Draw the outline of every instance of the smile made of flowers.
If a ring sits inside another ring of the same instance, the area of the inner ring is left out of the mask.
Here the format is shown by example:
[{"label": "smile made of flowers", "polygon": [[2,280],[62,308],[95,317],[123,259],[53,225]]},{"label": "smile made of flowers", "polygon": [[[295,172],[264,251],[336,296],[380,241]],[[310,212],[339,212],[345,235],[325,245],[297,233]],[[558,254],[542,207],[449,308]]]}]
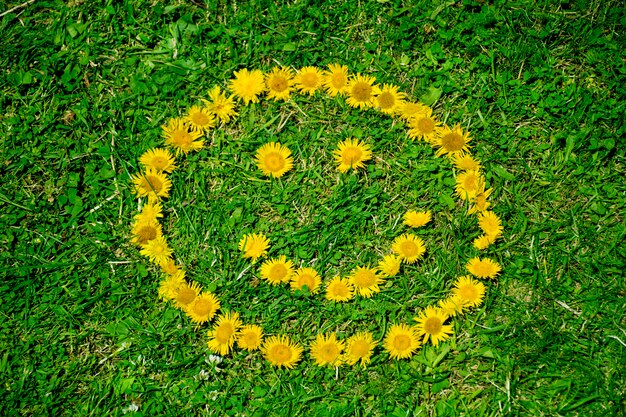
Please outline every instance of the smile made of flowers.
[{"label": "smile made of flowers", "polygon": [[[291,68],[277,67],[266,73],[245,69],[235,71],[228,85],[228,94],[218,86],[212,87],[202,105],[189,108],[185,116],[171,119],[161,128],[165,147],[149,149],[138,159],[143,171],[132,177],[135,194],[147,200],[134,217],[131,242],[140,247],[140,253],[161,269],[166,277],[159,284],[159,295],[181,309],[195,324],[213,323],[208,333],[208,349],[219,355],[228,355],[235,346],[247,351],[260,350],[267,361],[274,367],[293,368],[302,358],[304,347],[286,335],[265,336],[262,326],[242,323],[238,312],[228,311],[217,314],[221,306],[217,295],[203,290],[198,283],[187,279],[185,270],[176,261],[164,235],[160,221],[163,217],[162,200],[168,197],[172,184],[167,176],[177,168],[176,158],[203,148],[205,133],[236,119],[238,103],[257,103],[262,98],[287,101],[295,94],[323,94],[345,100],[349,106],[400,119],[406,123],[408,138],[425,142],[433,148],[436,156],[446,157],[455,171],[455,192],[458,198],[468,204],[468,214],[475,214],[481,235],[472,242],[476,249],[483,251],[503,235],[501,219],[489,209],[492,189],[487,189],[480,162],[471,155],[469,143],[472,137],[458,126],[449,127],[437,120],[428,106],[412,101],[394,85],[378,85],[374,77],[350,73],[345,65],[331,64],[326,69],[306,67],[294,72]],[[502,267],[493,259],[474,257],[465,262],[468,275],[458,277],[447,297],[417,313],[414,324],[397,323],[390,325],[381,341],[371,332],[357,332],[345,340],[339,340],[336,333],[319,333],[309,345],[309,354],[316,365],[333,367],[359,364],[365,368],[379,345],[392,359],[408,359],[427,341],[436,346],[454,333],[448,320],[482,304],[487,289],[481,280],[495,279]],[[311,295],[321,293],[328,302],[341,303],[360,297],[369,298],[380,291],[380,285],[398,274],[403,265],[418,262],[426,251],[426,243],[413,232],[406,232],[396,238],[376,266],[357,266],[346,277],[336,276],[324,281],[314,268],[298,267],[283,254],[264,260],[257,269],[260,277],[271,285],[288,284],[292,290],[306,291]],[[290,149],[277,142],[271,142],[259,147],[254,158],[257,166],[264,175],[279,178],[294,168],[294,162]],[[350,137],[337,144],[332,156],[340,173],[362,169],[372,157],[372,147],[365,142]],[[244,234],[237,245],[243,257],[251,260],[255,265],[271,251],[268,237],[260,233]],[[408,210],[403,217],[405,226],[416,229],[429,224],[432,216],[428,210]]]}]

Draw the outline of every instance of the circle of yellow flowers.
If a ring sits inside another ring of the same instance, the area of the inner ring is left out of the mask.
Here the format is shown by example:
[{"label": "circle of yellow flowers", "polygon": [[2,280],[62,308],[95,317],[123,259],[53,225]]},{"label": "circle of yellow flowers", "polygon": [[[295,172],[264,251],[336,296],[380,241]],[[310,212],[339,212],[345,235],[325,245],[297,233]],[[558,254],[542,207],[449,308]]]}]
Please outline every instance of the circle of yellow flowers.
[{"label": "circle of yellow flowers", "polygon": [[[378,85],[374,77],[350,73],[345,65],[331,64],[325,69],[305,67],[296,71],[283,67],[274,67],[268,72],[245,69],[235,71],[225,92],[218,86],[213,87],[201,106],[191,106],[184,117],[170,119],[161,129],[166,147],[149,149],[138,159],[143,170],[132,177],[135,194],[143,203],[132,224],[131,241],[140,248],[140,253],[161,269],[164,275],[158,290],[160,297],[171,302],[197,324],[213,323],[208,333],[208,350],[226,356],[235,346],[248,351],[259,349],[271,366],[291,369],[301,360],[305,348],[287,335],[266,335],[258,324],[243,324],[237,311],[220,311],[220,301],[216,294],[203,290],[198,283],[188,280],[184,269],[176,261],[162,229],[163,208],[161,202],[168,197],[172,185],[168,175],[177,168],[176,159],[203,148],[205,133],[238,117],[237,104],[257,103],[260,99],[289,100],[293,94],[313,95],[319,92],[341,99],[354,108],[378,110],[380,114],[400,119],[407,124],[409,138],[430,143],[437,156],[445,156],[455,170],[455,192],[459,199],[469,204],[468,214],[475,214],[482,234],[472,242],[478,250],[486,249],[502,236],[503,228],[500,218],[490,210],[489,198],[492,190],[486,188],[481,164],[470,152],[470,135],[458,126],[449,127],[436,119],[431,108],[411,100],[394,85]],[[468,260],[465,266],[468,274],[458,278],[447,297],[419,312],[411,325],[404,323],[391,324],[380,340],[371,332],[358,332],[342,341],[332,332],[318,334],[307,348],[316,366],[359,365],[366,367],[376,350],[382,350],[392,359],[408,359],[428,340],[436,346],[454,332],[448,320],[482,304],[487,289],[480,279],[495,279],[502,267],[492,259],[475,257]],[[343,303],[358,297],[370,297],[379,292],[383,282],[399,273],[402,264],[419,262],[426,250],[426,243],[411,231],[397,237],[375,267],[356,267],[345,277],[336,276],[324,283],[316,270],[309,267],[298,268],[284,256],[264,260],[258,267],[259,276],[272,285],[289,284],[292,290],[303,290],[313,294],[322,292],[328,302]],[[255,164],[265,176],[280,177],[293,168],[292,151],[278,142],[270,142],[260,147],[255,154]],[[370,146],[356,138],[345,138],[332,153],[340,173],[363,168],[372,155]],[[244,234],[237,245],[243,257],[255,264],[269,252],[270,240],[261,233]],[[409,210],[403,216],[404,224],[411,228],[421,228],[431,221],[430,211]]]}]

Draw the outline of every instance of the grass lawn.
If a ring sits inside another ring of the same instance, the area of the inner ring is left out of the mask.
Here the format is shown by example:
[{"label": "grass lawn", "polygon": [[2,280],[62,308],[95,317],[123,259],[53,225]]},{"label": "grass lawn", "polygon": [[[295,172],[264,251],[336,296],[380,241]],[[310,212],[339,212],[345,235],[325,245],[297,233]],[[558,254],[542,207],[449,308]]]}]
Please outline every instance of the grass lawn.
[{"label": "grass lawn", "polygon": [[[2,416],[204,415],[263,416],[616,416],[626,414],[626,305],[624,299],[626,184],[626,10],[620,0],[325,1],[282,1],[94,2],[80,0],[0,3],[0,410]],[[271,366],[261,351],[235,348],[220,356],[206,346],[213,323],[196,324],[180,309],[159,297],[160,282],[167,276],[132,244],[134,218],[147,201],[136,197],[132,178],[143,171],[139,159],[148,149],[165,146],[162,127],[208,99],[212,87],[228,88],[236,70],[315,67],[324,70],[333,62],[348,66],[351,75],[368,75],[431,107],[436,121],[469,132],[471,153],[480,163],[493,212],[503,221],[504,235],[483,251],[472,246],[480,233],[477,217],[454,191],[461,171],[427,142],[407,137],[408,123],[373,108],[355,109],[344,97],[294,92],[288,100],[237,101],[237,115],[207,131],[202,149],[178,156],[159,225],[187,279],[218,296],[222,312],[237,311],[243,324],[259,324],[267,337],[285,334],[305,350],[292,370]],[[425,256],[379,284],[380,292],[338,304],[324,299],[323,285],[318,293],[268,283],[261,277],[260,264],[284,254],[297,267],[314,267],[326,284],[335,275],[347,277],[358,267],[374,267],[404,233],[413,233],[425,241]],[[407,359],[392,359],[384,346],[385,335],[398,323],[415,324],[414,317],[448,296],[473,257],[490,258],[503,267],[496,279],[479,280],[487,287],[482,304],[448,320],[453,335],[435,346],[429,340]],[[371,332],[378,343],[367,366],[317,366],[309,350],[317,335],[332,332],[343,343],[358,332]],[[279,178],[263,176],[254,158],[259,147],[277,141],[290,148],[295,166]],[[362,169],[339,173],[333,151],[348,137],[369,144],[373,156]],[[254,262],[242,256],[238,242],[252,232],[266,235],[270,242],[267,257]],[[432,221],[413,231],[402,222],[406,210],[431,210]]]}]

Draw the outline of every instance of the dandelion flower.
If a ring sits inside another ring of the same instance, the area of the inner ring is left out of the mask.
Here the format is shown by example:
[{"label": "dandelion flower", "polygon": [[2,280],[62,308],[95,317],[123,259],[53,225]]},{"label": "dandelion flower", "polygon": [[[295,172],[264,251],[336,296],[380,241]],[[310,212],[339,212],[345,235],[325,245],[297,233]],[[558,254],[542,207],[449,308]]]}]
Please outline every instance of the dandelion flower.
[{"label": "dandelion flower", "polygon": [[251,102],[256,103],[259,101],[259,95],[265,91],[265,86],[263,73],[259,70],[250,71],[247,69],[242,69],[242,70],[234,72],[234,79],[229,80],[229,88],[235,97],[242,100],[246,106]]},{"label": "dandelion flower", "polygon": [[461,276],[455,283],[452,292],[452,296],[459,300],[463,303],[463,306],[472,307],[476,307],[482,304],[485,293],[485,287],[483,283],[475,280],[468,276]]},{"label": "dandelion flower", "polygon": [[496,239],[502,235],[503,227],[500,219],[496,214],[491,211],[482,211],[478,216],[478,221],[479,227],[485,234],[491,238]]},{"label": "dandelion flower", "polygon": [[134,216],[137,222],[149,220],[155,220],[155,221],[159,218],[163,217],[163,212],[162,205],[159,203],[154,201],[152,202],[146,202],[141,209],[140,213]]},{"label": "dandelion flower", "polygon": [[148,197],[149,202],[155,202],[162,197],[169,198],[169,191],[172,185],[172,184],[165,174],[154,169],[148,168],[144,174],[133,175],[133,181],[135,189],[135,193],[140,197]]},{"label": "dandelion flower", "polygon": [[197,282],[187,283],[189,282],[184,282],[179,286],[174,295],[173,300],[176,306],[184,310],[189,305],[196,299],[200,293],[202,289]]},{"label": "dandelion flower", "polygon": [[440,123],[432,115],[432,108],[424,106],[423,110],[419,113],[412,116],[408,121],[409,129],[408,134],[411,139],[425,140],[427,142],[431,144],[437,143]]},{"label": "dandelion flower", "polygon": [[329,281],[326,287],[326,293],[325,298],[330,301],[343,302],[351,300],[354,296],[354,290],[352,285],[348,279],[336,276],[330,281]]},{"label": "dandelion flower", "polygon": [[383,344],[384,349],[387,351],[392,359],[403,359],[411,357],[421,345],[421,344],[414,328],[404,324],[396,324],[391,326],[386,335]]},{"label": "dandelion flower", "polygon": [[259,257],[266,255],[269,245],[269,241],[264,234],[254,234],[245,234],[239,242],[238,246],[239,250],[243,252],[242,258],[251,258],[254,263]]},{"label": "dandelion flower", "polygon": [[208,332],[208,348],[213,352],[222,356],[228,355],[236,339],[238,330],[241,326],[241,322],[238,313],[225,312],[218,317],[214,326],[213,329]]},{"label": "dandelion flower", "polygon": [[290,283],[292,290],[303,290],[305,286],[311,294],[315,294],[319,291],[319,287],[321,283],[321,278],[315,269],[307,267],[303,267],[296,270],[291,279]]},{"label": "dandelion flower", "polygon": [[335,160],[338,164],[338,170],[342,173],[347,172],[350,168],[354,169],[363,168],[366,161],[370,160],[372,155],[370,146],[356,139],[347,139],[338,144],[338,149],[333,152]]},{"label": "dandelion flower", "polygon": [[140,251],[141,254],[149,258],[151,262],[152,262],[158,265],[162,262],[170,258],[173,251],[168,245],[164,237],[160,236],[154,239],[153,239],[142,245],[142,249]]},{"label": "dandelion flower", "polygon": [[469,152],[468,143],[472,140],[468,133],[464,133],[458,125],[455,125],[452,129],[445,125],[441,130],[440,134],[435,143],[435,146],[439,148],[436,153],[437,156],[447,155],[449,157],[453,157],[459,154]]},{"label": "dandelion flower", "polygon": [[380,88],[376,85],[374,85],[375,81],[375,77],[358,74],[348,82],[347,89],[347,93],[348,97],[346,101],[350,106],[363,109],[364,108],[372,107],[375,96],[380,93]]},{"label": "dandelion flower", "polygon": [[349,365],[353,365],[360,361],[361,366],[364,367],[370,362],[373,351],[378,342],[374,341],[372,333],[368,332],[360,332],[347,339],[346,343],[345,352],[343,356],[344,361]]},{"label": "dandelion flower", "polygon": [[220,307],[220,303],[216,296],[209,292],[204,292],[196,297],[194,301],[189,304],[184,310],[193,322],[200,324],[210,321],[213,318]]},{"label": "dandelion flower", "polygon": [[408,233],[394,239],[392,246],[392,250],[399,256],[401,260],[407,263],[414,263],[420,259],[424,254],[426,249],[422,239],[412,234]]},{"label": "dandelion flower", "polygon": [[266,261],[261,265],[260,272],[261,277],[273,285],[277,285],[281,283],[285,283],[289,281],[294,272],[294,266],[292,261],[287,260],[285,256],[280,256],[277,258],[271,259]]},{"label": "dandelion flower", "polygon": [[383,256],[382,260],[378,264],[377,269],[383,277],[392,277],[398,274],[401,266],[401,259],[396,255],[391,254]]},{"label": "dandelion flower", "polygon": [[273,336],[266,339],[262,346],[261,351],[265,358],[272,366],[279,367],[284,367],[292,370],[296,363],[301,359],[301,355],[303,350],[301,346],[294,342],[293,343],[288,336],[283,335],[279,336]]},{"label": "dandelion flower", "polygon": [[158,293],[161,298],[165,300],[173,300],[176,296],[179,290],[186,282],[184,278],[185,272],[181,270],[177,273],[169,275],[163,280],[160,282],[159,286]]},{"label": "dandelion flower", "polygon": [[310,66],[305,67],[301,68],[295,78],[295,83],[296,87],[302,92],[307,94],[312,95],[322,86],[323,80],[323,74],[318,68]]},{"label": "dandelion flower", "polygon": [[282,145],[278,142],[271,142],[260,147],[257,151],[255,158],[257,166],[266,176],[280,177],[293,168],[293,158],[290,156],[291,152],[286,146]]},{"label": "dandelion flower", "polygon": [[465,307],[464,301],[457,296],[451,296],[446,298],[439,301],[437,307],[450,317],[454,317],[460,314],[462,314]]},{"label": "dandelion flower", "polygon": [[318,334],[315,340],[311,345],[310,350],[311,356],[318,366],[325,366],[336,367],[340,365],[342,361],[342,356],[341,354],[345,346],[343,342],[337,340],[335,333],[328,333],[326,334]]},{"label": "dandelion flower", "polygon": [[348,67],[344,65],[333,64],[329,64],[328,69],[324,73],[323,83],[326,91],[332,98],[338,95],[344,95],[346,92],[349,78],[348,75]]},{"label": "dandelion flower", "polygon": [[417,102],[416,102],[403,101],[398,107],[398,112],[400,117],[404,120],[408,121],[420,114],[428,113],[429,107]]},{"label": "dandelion flower", "polygon": [[151,168],[157,171],[166,172],[171,173],[176,167],[174,158],[172,154],[167,149],[157,148],[152,148],[143,153],[139,159],[140,164],[141,164],[147,169]]},{"label": "dandelion flower", "polygon": [[484,234],[474,239],[473,244],[474,247],[479,250],[483,250],[487,249],[490,245],[494,243],[496,238],[489,235]]},{"label": "dandelion flower", "polygon": [[265,75],[265,83],[267,91],[267,97],[276,100],[289,100],[292,89],[293,81],[293,74],[291,69],[274,67],[270,72]]},{"label": "dandelion flower", "polygon": [[475,200],[477,195],[484,189],[484,178],[479,171],[469,170],[458,174],[456,178],[455,192],[461,200],[471,201]]},{"label": "dandelion flower", "polygon": [[432,215],[430,211],[420,211],[410,210],[405,213],[404,218],[404,224],[408,226],[413,228],[417,228],[421,227],[425,225],[431,221]]},{"label": "dandelion flower", "polygon": [[481,259],[477,257],[473,257],[475,258],[470,259],[466,265],[466,270],[476,277],[485,279],[486,278],[494,279],[499,274],[501,270],[501,266],[496,262],[488,258]]},{"label": "dandelion flower", "polygon": [[477,193],[473,200],[473,205],[468,210],[468,214],[478,213],[486,211],[490,206],[490,204],[487,199],[488,199],[492,192],[492,189],[484,190],[483,186]]},{"label": "dandelion flower", "polygon": [[132,236],[131,242],[137,245],[142,246],[150,241],[162,236],[162,228],[160,224],[157,220],[152,218],[152,219],[143,220],[139,220],[134,223],[132,230]]},{"label": "dandelion flower", "polygon": [[416,330],[419,337],[423,337],[422,343],[426,343],[430,339],[431,343],[436,347],[442,341],[448,339],[453,332],[452,325],[444,325],[445,321],[448,319],[448,315],[443,311],[434,307],[427,307],[413,320],[417,321]]},{"label": "dandelion flower", "polygon": [[478,171],[481,167],[480,162],[472,157],[470,153],[459,153],[452,157],[452,162],[456,168],[465,171],[471,170]]},{"label": "dandelion flower", "polygon": [[235,104],[232,96],[227,97],[225,93],[221,91],[220,86],[214,86],[208,93],[209,97],[212,101],[202,100],[204,103],[208,111],[216,115],[223,123],[228,123],[232,117],[239,115],[235,110]]},{"label": "dandelion flower", "polygon": [[205,107],[193,106],[188,110],[187,116],[182,121],[187,122],[192,129],[204,133],[208,130],[216,125],[216,120],[215,116],[211,113],[209,109]]},{"label": "dandelion flower", "polygon": [[392,115],[397,112],[397,111],[404,101],[405,95],[404,93],[398,91],[398,87],[388,84],[384,84],[379,94],[376,95],[374,99],[373,105],[382,112],[389,115]]},{"label": "dandelion flower", "polygon": [[248,351],[251,351],[259,349],[262,343],[263,339],[263,331],[261,327],[257,325],[246,325],[241,327],[238,333],[236,340],[239,347]]},{"label": "dandelion flower", "polygon": [[168,274],[169,275],[173,275],[182,270],[179,268],[174,260],[170,258],[159,265],[164,273]]},{"label": "dandelion flower", "polygon": [[368,298],[374,294],[380,292],[379,284],[383,283],[382,277],[377,274],[377,270],[372,268],[356,267],[350,274],[349,281],[352,285],[356,293],[363,297]]},{"label": "dandelion flower", "polygon": [[182,119],[173,118],[168,121],[168,124],[162,126],[162,135],[165,139],[166,144],[174,149],[177,156],[182,153],[186,155],[191,151],[196,151],[200,149],[204,146],[204,140],[198,138],[201,138],[203,134],[200,130],[190,130],[188,126]]}]

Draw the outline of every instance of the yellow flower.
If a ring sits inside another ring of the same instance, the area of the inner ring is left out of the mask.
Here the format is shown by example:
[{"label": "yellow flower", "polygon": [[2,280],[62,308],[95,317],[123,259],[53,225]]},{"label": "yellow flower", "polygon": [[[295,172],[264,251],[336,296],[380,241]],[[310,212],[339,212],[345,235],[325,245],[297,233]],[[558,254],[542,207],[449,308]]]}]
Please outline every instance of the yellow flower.
[{"label": "yellow flower", "polygon": [[472,307],[476,307],[482,304],[485,293],[485,287],[483,283],[475,280],[468,276],[461,276],[455,283],[452,292],[452,296],[463,303],[463,306]]},{"label": "yellow flower", "polygon": [[418,228],[423,226],[430,222],[432,215],[430,211],[420,211],[410,210],[405,213],[404,218],[404,224],[410,227],[414,228]]},{"label": "yellow flower", "polygon": [[193,302],[200,293],[202,289],[197,282],[187,283],[189,282],[184,282],[177,288],[173,298],[175,305],[179,308],[184,309]]},{"label": "yellow flower", "polygon": [[197,296],[193,302],[186,306],[185,311],[193,322],[200,324],[210,321],[214,316],[220,307],[220,303],[216,296],[208,291]]},{"label": "yellow flower", "polygon": [[479,193],[484,189],[484,178],[479,171],[470,170],[460,173],[455,180],[456,181],[455,190],[460,199],[468,201],[474,201]]},{"label": "yellow flower", "polygon": [[227,123],[229,122],[231,117],[237,116],[238,114],[235,110],[235,104],[233,100],[233,96],[226,97],[225,93],[222,92],[219,86],[215,86],[207,93],[212,101],[202,100],[209,111],[217,116],[222,122]]},{"label": "yellow flower", "polygon": [[169,259],[164,262],[163,262],[159,265],[164,273],[171,275],[177,274],[180,270],[181,271],[173,259]]},{"label": "yellow flower", "polygon": [[499,274],[501,270],[501,266],[496,262],[488,258],[481,259],[477,257],[473,257],[475,258],[470,259],[466,265],[466,269],[473,275],[479,278],[487,278],[494,279]]},{"label": "yellow flower", "polygon": [[437,143],[440,123],[432,115],[432,108],[424,106],[420,112],[412,116],[408,121],[409,129],[408,134],[411,139],[425,140],[427,142],[431,144]]},{"label": "yellow flower", "polygon": [[392,359],[403,359],[411,357],[421,345],[421,343],[413,327],[410,327],[405,324],[397,324],[391,326],[386,335],[384,340],[383,347],[389,354]]},{"label": "yellow flower", "polygon": [[213,329],[208,332],[208,348],[213,352],[223,356],[229,353],[236,339],[238,330],[241,326],[241,322],[238,313],[225,312],[218,317],[214,326]]},{"label": "yellow flower", "polygon": [[417,321],[416,330],[419,337],[423,336],[423,340],[422,343],[426,343],[429,339],[434,346],[438,346],[439,342],[448,339],[453,332],[452,325],[444,325],[445,321],[448,319],[448,315],[444,311],[434,307],[427,307],[413,320]]},{"label": "yellow flower", "polygon": [[168,275],[165,279],[160,282],[158,292],[161,298],[165,300],[174,300],[174,299],[178,293],[178,291],[186,282],[184,278],[185,276],[185,272],[181,270],[176,273]]},{"label": "yellow flower", "polygon": [[428,112],[429,108],[420,103],[416,102],[411,102],[405,101],[399,105],[398,112],[401,119],[408,121],[417,116]]},{"label": "yellow flower", "polygon": [[332,64],[328,64],[328,70],[324,71],[323,81],[324,87],[327,93],[332,97],[339,95],[344,95],[346,92],[349,78],[348,75],[348,67],[344,65]]},{"label": "yellow flower", "polygon": [[134,224],[132,230],[132,236],[131,242],[137,245],[144,245],[150,241],[162,236],[162,228],[160,224],[156,219],[147,219],[145,220],[137,220]]},{"label": "yellow flower", "polygon": [[133,180],[135,193],[140,197],[148,197],[149,202],[155,202],[162,197],[169,198],[169,191],[172,185],[172,184],[165,174],[149,167],[144,174],[133,175]]},{"label": "yellow flower", "polygon": [[266,360],[273,366],[278,367],[284,367],[292,370],[295,365],[301,359],[301,355],[303,350],[301,346],[294,342],[293,343],[288,336],[283,335],[279,336],[273,336],[266,339],[262,346],[261,351]]},{"label": "yellow flower", "polygon": [[353,365],[359,362],[364,369],[370,362],[373,351],[377,344],[377,342],[373,340],[373,335],[369,332],[360,332],[347,339],[346,344],[345,352],[343,356],[344,361],[349,365]]},{"label": "yellow flower", "polygon": [[282,145],[278,142],[271,142],[260,147],[257,151],[255,158],[257,166],[266,176],[280,177],[293,168],[293,158],[290,156],[291,152],[286,146]]},{"label": "yellow flower", "polygon": [[494,240],[501,236],[503,229],[500,218],[496,214],[491,211],[484,211],[478,214],[478,220],[479,228],[490,238]]},{"label": "yellow flower", "polygon": [[301,68],[295,78],[295,83],[296,87],[302,92],[307,94],[312,95],[322,86],[323,80],[323,74],[318,68],[310,66],[305,67]]},{"label": "yellow flower", "polygon": [[137,222],[152,220],[157,221],[157,219],[163,217],[162,207],[160,203],[154,201],[152,202],[148,202],[142,206],[140,213],[134,216]]},{"label": "yellow flower", "polygon": [[251,351],[259,349],[262,343],[263,339],[263,331],[261,327],[257,325],[246,325],[241,328],[238,333],[237,338],[237,343],[239,347],[248,351]]},{"label": "yellow flower", "polygon": [[348,97],[346,101],[350,106],[357,108],[368,108],[373,106],[374,97],[380,93],[380,89],[375,83],[375,78],[367,75],[363,76],[358,74],[348,81],[347,92]]},{"label": "yellow flower", "polygon": [[493,190],[491,189],[484,190],[484,185],[477,193],[473,201],[474,205],[468,209],[468,214],[478,213],[486,211],[490,207],[490,203],[487,200],[491,194]]},{"label": "yellow flower", "polygon": [[452,129],[445,125],[440,131],[439,136],[434,144],[438,149],[436,153],[437,156],[447,155],[449,157],[453,157],[459,154],[470,152],[469,151],[468,143],[472,140],[468,133],[464,133],[459,125],[455,125]]},{"label": "yellow flower", "polygon": [[356,293],[363,297],[368,298],[374,294],[380,292],[379,284],[384,282],[382,278],[377,273],[376,269],[361,267],[356,267],[350,274],[349,281],[352,285]]},{"label": "yellow flower", "polygon": [[315,340],[311,345],[310,350],[311,356],[318,366],[327,366],[336,367],[342,364],[342,357],[341,353],[345,346],[343,342],[337,340],[335,333],[328,333],[326,334],[318,334]]},{"label": "yellow flower", "polygon": [[480,170],[481,166],[479,161],[475,159],[468,153],[457,153],[452,158],[452,162],[455,166],[457,168],[461,170],[466,171],[471,170],[476,171]]},{"label": "yellow flower", "polygon": [[173,251],[168,245],[164,237],[159,235],[158,237],[149,241],[142,245],[142,249],[140,251],[141,254],[149,258],[154,264],[158,265],[170,258]]},{"label": "yellow flower", "polygon": [[484,234],[474,239],[473,244],[474,247],[479,250],[484,250],[488,248],[489,246],[495,242],[495,238],[485,234]]},{"label": "yellow flower", "polygon": [[400,107],[404,103],[405,94],[398,91],[398,87],[388,84],[384,84],[379,94],[375,95],[373,106],[386,114],[391,115],[395,114]]},{"label": "yellow flower", "polygon": [[256,103],[259,101],[259,95],[265,91],[265,86],[263,73],[259,70],[250,71],[247,69],[242,69],[242,70],[234,72],[234,79],[229,80],[229,88],[235,97],[236,97],[242,100],[246,106],[251,102]]},{"label": "yellow flower", "polygon": [[242,258],[251,258],[254,263],[259,257],[266,255],[269,245],[269,241],[264,234],[254,234],[245,234],[239,242],[238,246],[239,250],[243,252]]},{"label": "yellow flower", "polygon": [[412,234],[408,233],[395,238],[392,244],[392,249],[400,258],[402,260],[407,263],[414,263],[420,259],[424,254],[426,249],[422,239]]},{"label": "yellow flower", "polygon": [[204,133],[208,130],[216,125],[216,120],[215,116],[211,113],[209,109],[197,106],[192,106],[188,111],[187,116],[182,120],[189,124],[192,129],[200,132]]},{"label": "yellow flower", "polygon": [[157,171],[166,172],[170,173],[176,168],[175,161],[173,155],[166,149],[156,148],[152,148],[143,153],[139,159],[139,163],[143,165],[146,170],[151,168]]},{"label": "yellow flower", "polygon": [[321,283],[321,279],[319,275],[315,269],[307,267],[303,267],[298,269],[293,275],[290,283],[292,290],[303,290],[305,286],[311,294],[315,294],[319,291],[319,287]]},{"label": "yellow flower", "polygon": [[354,290],[352,285],[348,279],[336,276],[330,281],[329,281],[326,287],[326,293],[325,298],[330,301],[343,302],[351,300],[354,296]]},{"label": "yellow flower", "polygon": [[181,119],[173,118],[168,121],[168,124],[162,126],[162,135],[165,139],[166,144],[174,149],[177,156],[182,153],[186,155],[191,151],[196,151],[200,149],[204,146],[204,140],[200,139],[204,133],[198,130],[190,130],[188,125]]},{"label": "yellow flower", "polygon": [[285,256],[280,256],[277,258],[271,259],[266,261],[261,265],[260,272],[261,277],[273,285],[277,285],[281,283],[285,283],[289,281],[294,272],[294,266],[292,262],[287,260]]},{"label": "yellow flower", "polygon": [[290,94],[292,90],[293,80],[293,74],[291,69],[274,67],[270,72],[265,75],[265,83],[267,91],[267,97],[276,100],[286,100],[290,98]]},{"label": "yellow flower", "polygon": [[342,173],[347,172],[350,168],[354,169],[363,168],[366,161],[370,160],[372,155],[370,146],[356,139],[346,139],[338,144],[338,149],[333,152],[335,161],[338,163],[338,170]]},{"label": "yellow flower", "polygon": [[377,269],[383,277],[392,277],[398,274],[401,266],[401,259],[396,255],[391,254],[383,256],[382,260],[378,264]]},{"label": "yellow flower", "polygon": [[450,296],[450,297],[443,299],[438,302],[438,308],[450,317],[455,317],[456,315],[463,314],[465,307],[464,301],[457,296]]}]

